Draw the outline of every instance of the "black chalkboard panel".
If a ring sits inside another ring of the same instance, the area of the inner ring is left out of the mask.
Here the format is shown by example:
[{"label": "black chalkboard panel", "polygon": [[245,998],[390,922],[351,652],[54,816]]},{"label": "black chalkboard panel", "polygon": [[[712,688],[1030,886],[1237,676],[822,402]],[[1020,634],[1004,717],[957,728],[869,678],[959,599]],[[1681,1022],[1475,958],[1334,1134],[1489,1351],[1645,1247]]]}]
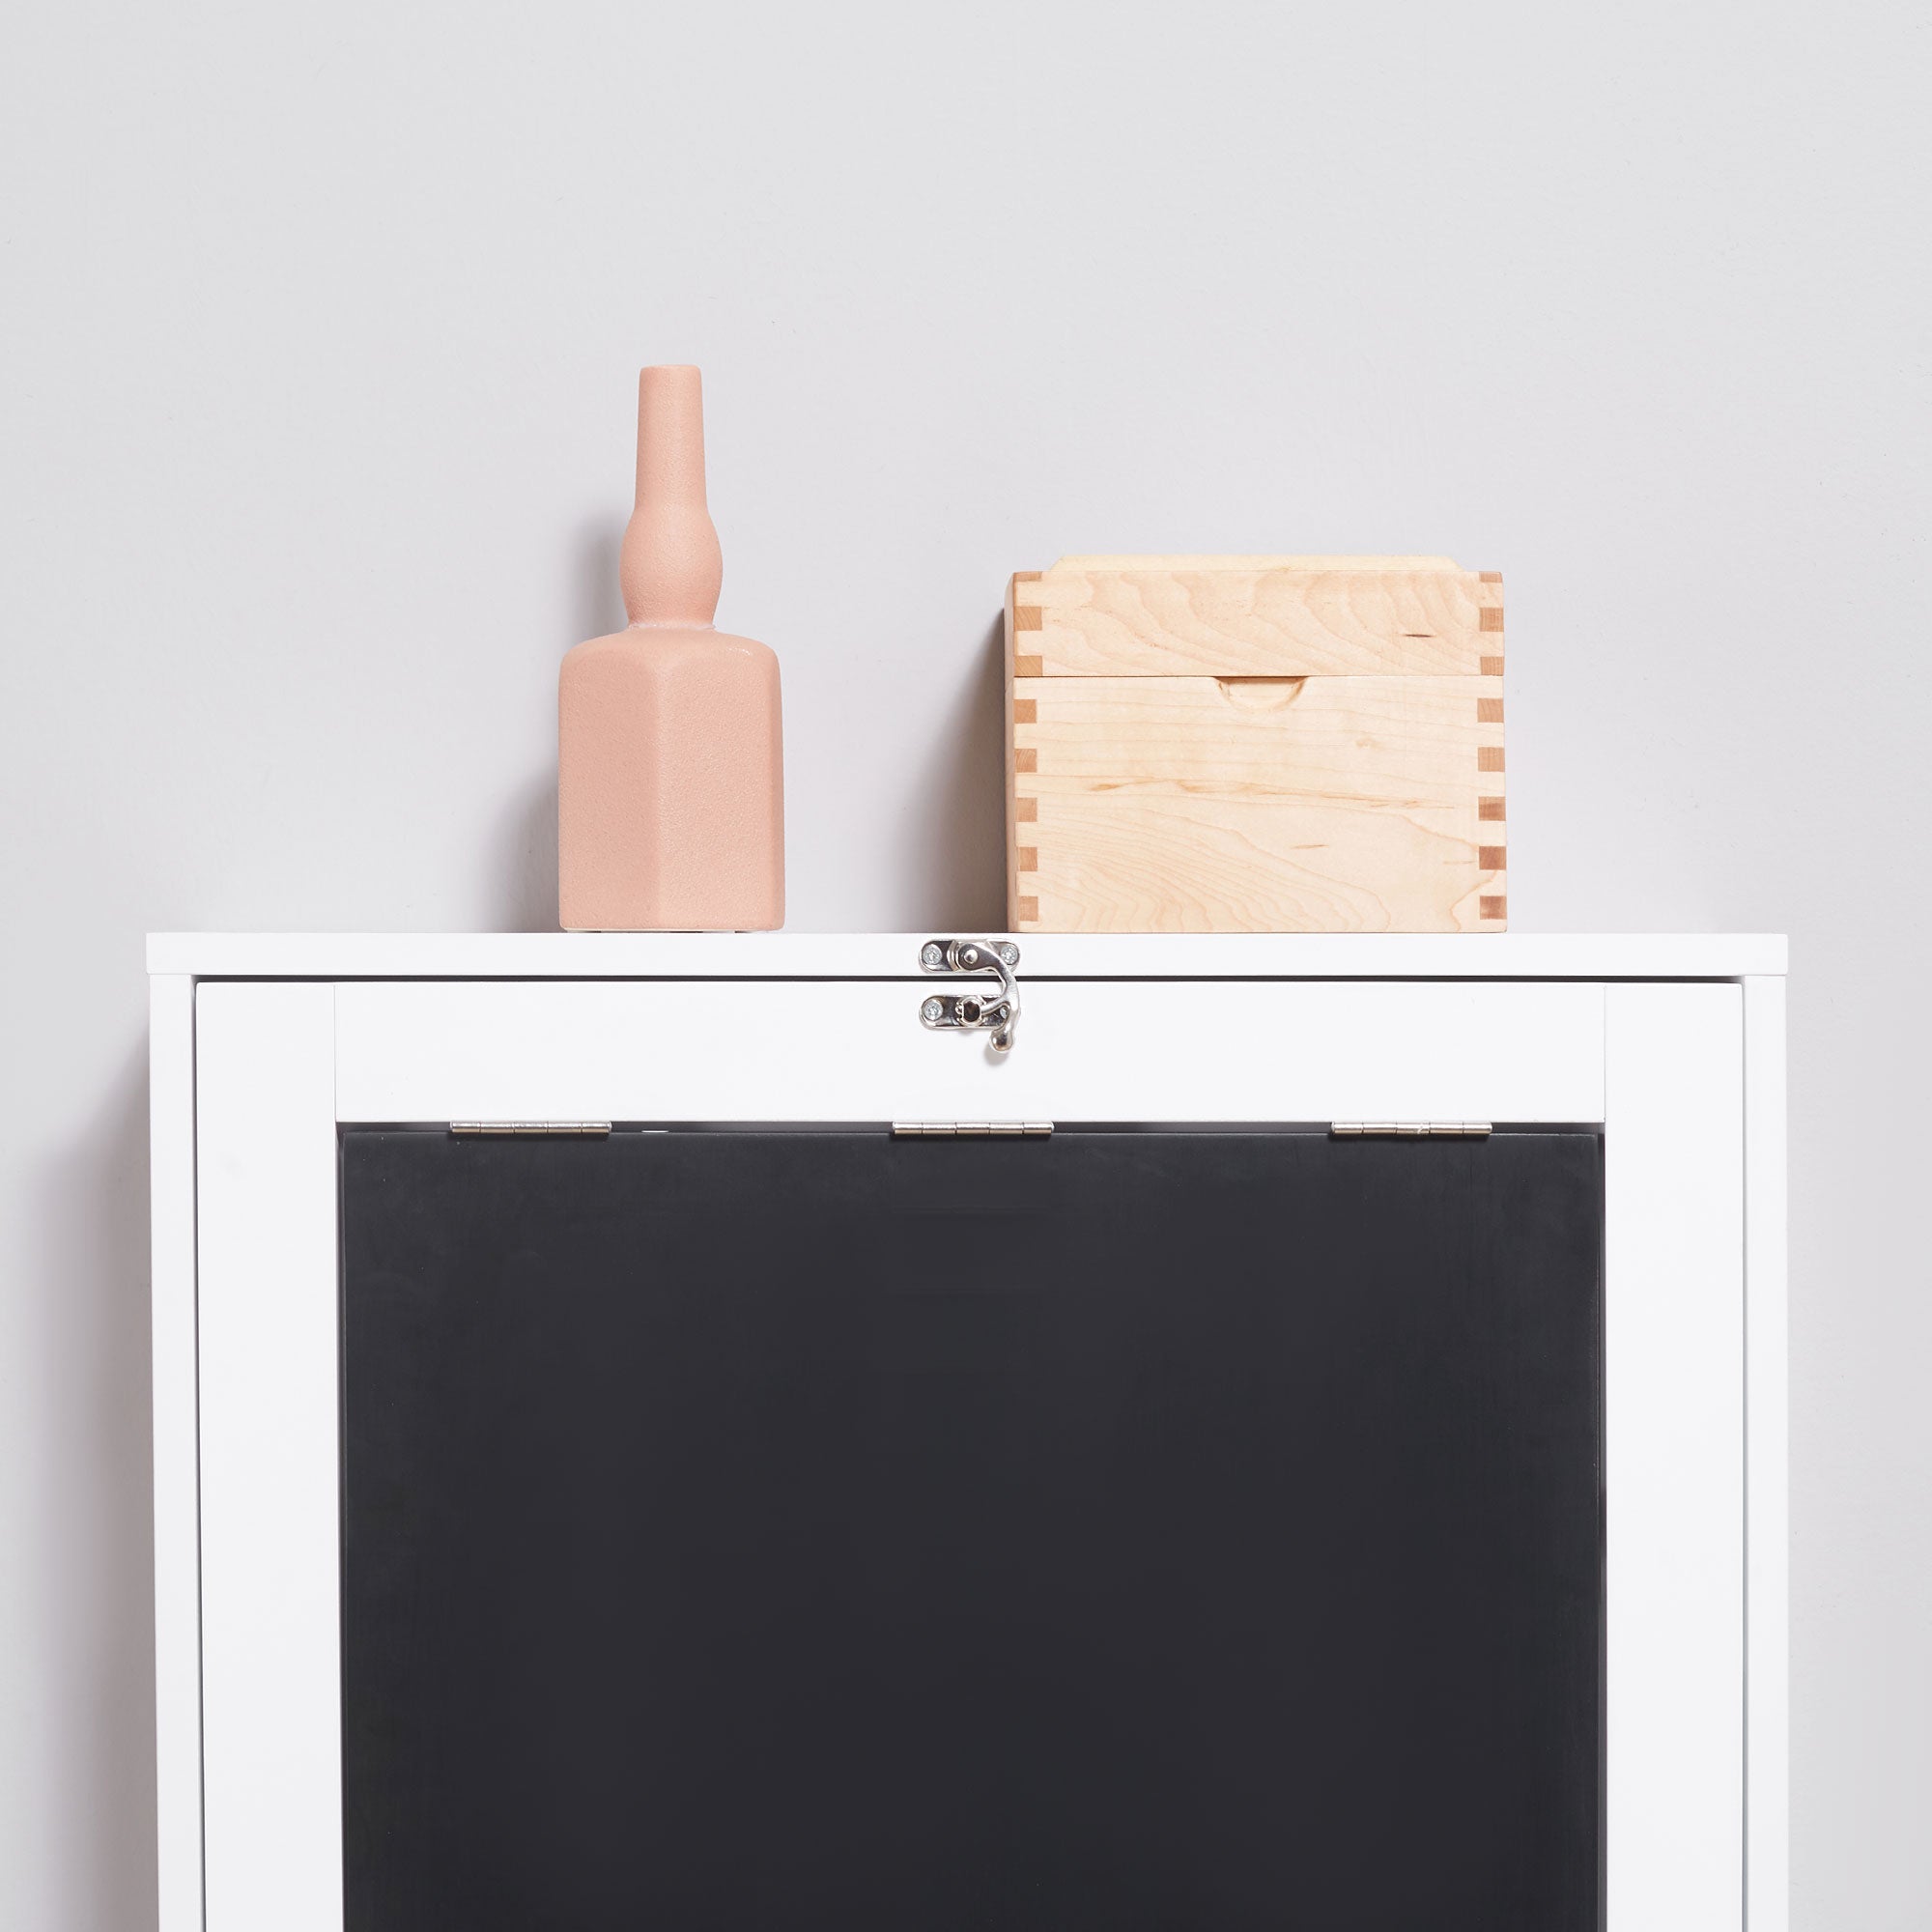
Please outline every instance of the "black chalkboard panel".
[{"label": "black chalkboard panel", "polygon": [[1598,1925],[1601,1755],[1601,1153],[1594,1136],[1521,1132],[1476,1143],[1334,1141],[1311,1133],[1062,1132],[1045,1142],[895,1141],[884,1132],[620,1133],[604,1142],[455,1140],[429,1132],[344,1133],[344,1714],[347,1932],[713,1929],[717,1932],[1141,1932],[1301,1927],[1377,1932],[1576,1932]]}]

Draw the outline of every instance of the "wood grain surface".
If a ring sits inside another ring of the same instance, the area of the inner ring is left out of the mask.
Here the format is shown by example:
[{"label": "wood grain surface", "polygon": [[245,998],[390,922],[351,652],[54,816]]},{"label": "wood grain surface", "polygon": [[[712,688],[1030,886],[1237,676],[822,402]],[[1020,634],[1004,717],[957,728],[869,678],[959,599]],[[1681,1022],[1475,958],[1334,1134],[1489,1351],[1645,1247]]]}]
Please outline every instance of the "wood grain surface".
[{"label": "wood grain surface", "polygon": [[1014,931],[1496,931],[1507,924],[1501,577],[1435,557],[1065,558],[1045,572],[1017,574],[1009,585],[1006,664],[1009,921]]},{"label": "wood grain surface", "polygon": [[1217,568],[1197,559],[1107,560],[1107,567],[1072,569],[1064,564],[1013,586],[1016,649],[1039,659],[1038,674],[1048,676],[1170,675],[1203,671],[1228,675],[1480,675],[1501,627],[1501,583],[1432,559],[1335,559],[1293,563],[1235,558]]}]

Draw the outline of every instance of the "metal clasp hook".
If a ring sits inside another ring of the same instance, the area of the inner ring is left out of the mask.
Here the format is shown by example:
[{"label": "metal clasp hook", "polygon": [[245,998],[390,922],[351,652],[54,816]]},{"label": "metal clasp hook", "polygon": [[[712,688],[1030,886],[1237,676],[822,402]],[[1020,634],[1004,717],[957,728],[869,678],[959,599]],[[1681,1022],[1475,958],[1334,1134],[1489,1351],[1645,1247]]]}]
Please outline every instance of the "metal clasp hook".
[{"label": "metal clasp hook", "polygon": [[957,938],[926,942],[921,949],[920,966],[926,974],[966,975],[993,974],[998,979],[998,992],[930,995],[921,1005],[921,1022],[930,1030],[988,1031],[993,1051],[1003,1054],[1010,1050],[1020,1011],[1020,997],[1013,971],[1019,960],[1019,948],[1010,942]]}]

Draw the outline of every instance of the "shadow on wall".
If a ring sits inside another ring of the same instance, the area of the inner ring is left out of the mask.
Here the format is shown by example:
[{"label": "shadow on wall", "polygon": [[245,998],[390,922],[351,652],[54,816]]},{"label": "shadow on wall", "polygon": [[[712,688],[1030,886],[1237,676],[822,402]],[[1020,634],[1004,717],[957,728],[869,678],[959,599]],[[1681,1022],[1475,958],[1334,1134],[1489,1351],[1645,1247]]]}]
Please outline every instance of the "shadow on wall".
[{"label": "shadow on wall", "polygon": [[[501,822],[499,874],[504,884],[494,929],[553,932],[558,929],[557,802],[554,757],[547,759],[541,776],[529,781],[512,801]],[[620,631],[628,623],[619,589],[619,560],[625,519],[606,517],[585,524],[579,531],[570,572],[572,607],[570,635],[556,657],[576,642]]]},{"label": "shadow on wall", "polygon": [[156,1924],[153,1558],[148,1204],[148,1086],[144,1037],[130,1047],[87,1131],[50,1158],[37,1190],[33,1274],[45,1297],[39,1374],[46,1421],[42,1437],[48,1470],[58,1470],[62,1512],[43,1547],[54,1572],[49,1597],[66,1612],[49,1634],[49,1672],[33,1693],[47,1715],[35,1775],[55,1786],[49,1816],[93,1820],[94,1829],[61,1846],[55,1866],[65,1924],[139,1929]]},{"label": "shadow on wall", "polygon": [[525,787],[506,811],[503,821],[501,868],[503,899],[493,930],[555,932],[558,927],[557,785],[554,766]]},{"label": "shadow on wall", "polygon": [[896,875],[909,921],[922,931],[978,933],[1003,932],[1007,923],[1004,773],[1004,617],[999,617],[983,636],[936,740],[929,766],[899,819],[905,835]]}]

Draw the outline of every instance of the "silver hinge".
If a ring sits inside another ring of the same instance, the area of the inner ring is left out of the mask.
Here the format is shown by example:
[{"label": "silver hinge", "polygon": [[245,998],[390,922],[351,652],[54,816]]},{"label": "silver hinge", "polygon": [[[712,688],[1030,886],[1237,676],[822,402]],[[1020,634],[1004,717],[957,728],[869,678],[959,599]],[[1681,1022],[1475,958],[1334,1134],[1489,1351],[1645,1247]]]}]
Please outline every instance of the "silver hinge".
[{"label": "silver hinge", "polygon": [[451,1135],[462,1137],[580,1137],[609,1136],[612,1128],[610,1122],[582,1121],[459,1121],[448,1123]]},{"label": "silver hinge", "polygon": [[922,1023],[930,1030],[988,1031],[993,1051],[1002,1054],[1010,1051],[1020,1013],[1020,997],[1013,970],[1019,962],[1019,949],[1010,941],[955,938],[924,942],[918,956],[921,970],[929,975],[994,975],[998,981],[998,989],[926,996],[920,1007]]},{"label": "silver hinge", "polygon": [[1054,1129],[1052,1122],[894,1122],[891,1127],[895,1138],[919,1137],[1049,1137]]},{"label": "silver hinge", "polygon": [[1339,1137],[1397,1137],[1483,1138],[1492,1135],[1492,1123],[1484,1122],[1337,1122],[1330,1124],[1331,1135]]}]

